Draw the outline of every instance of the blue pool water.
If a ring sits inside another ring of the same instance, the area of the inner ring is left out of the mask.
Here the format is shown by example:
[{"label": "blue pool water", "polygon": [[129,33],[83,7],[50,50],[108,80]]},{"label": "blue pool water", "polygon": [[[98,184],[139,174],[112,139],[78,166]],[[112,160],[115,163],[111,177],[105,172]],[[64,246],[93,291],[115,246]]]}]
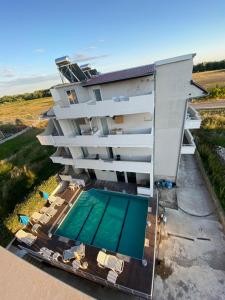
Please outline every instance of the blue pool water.
[{"label": "blue pool water", "polygon": [[144,197],[125,194],[121,193],[106,191],[96,189],[92,189],[81,193],[78,199],[54,234],[66,237],[73,240],[78,240],[86,244],[92,245],[101,248],[127,255],[135,258],[142,259],[143,253],[148,203],[148,199]]}]

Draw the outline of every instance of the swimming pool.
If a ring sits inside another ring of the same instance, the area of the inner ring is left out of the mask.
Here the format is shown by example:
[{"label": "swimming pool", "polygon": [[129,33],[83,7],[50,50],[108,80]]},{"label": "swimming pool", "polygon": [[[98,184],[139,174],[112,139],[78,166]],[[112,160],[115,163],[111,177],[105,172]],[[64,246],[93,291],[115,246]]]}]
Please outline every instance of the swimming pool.
[{"label": "swimming pool", "polygon": [[106,191],[95,189],[90,189],[90,190],[82,192],[74,205],[70,210],[65,218],[55,232],[56,235],[63,236],[73,240],[78,240],[86,244],[91,245],[130,256],[142,260],[144,245],[146,222],[148,206],[148,199],[144,197],[125,194],[116,192]]}]

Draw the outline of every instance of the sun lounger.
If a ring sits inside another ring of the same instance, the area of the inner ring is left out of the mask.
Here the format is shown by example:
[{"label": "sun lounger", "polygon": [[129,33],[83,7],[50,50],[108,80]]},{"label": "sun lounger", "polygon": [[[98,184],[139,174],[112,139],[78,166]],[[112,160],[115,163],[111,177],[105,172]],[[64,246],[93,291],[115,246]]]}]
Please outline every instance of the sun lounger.
[{"label": "sun lounger", "polygon": [[30,246],[31,245],[36,241],[37,237],[30,233],[28,233],[23,230],[19,230],[15,235],[15,236],[17,239],[18,240]]},{"label": "sun lounger", "polygon": [[50,221],[51,217],[51,216],[44,214],[43,213],[39,220],[40,223],[42,224],[46,224]]},{"label": "sun lounger", "polygon": [[35,221],[36,222],[38,222],[42,215],[41,213],[35,212],[31,215],[31,219]]},{"label": "sun lounger", "polygon": [[115,271],[110,270],[107,276],[107,280],[112,283],[115,284],[118,276],[118,273],[114,272]]},{"label": "sun lounger", "polygon": [[63,252],[63,261],[67,262],[72,259],[74,258],[78,258],[76,259],[80,260],[85,257],[85,246],[82,242],[80,245],[74,246],[69,249],[68,249]]},{"label": "sun lounger", "polygon": [[58,258],[61,257],[61,254],[57,252],[53,252],[55,253],[52,255],[52,260],[54,261],[58,261]]},{"label": "sun lounger", "polygon": [[106,268],[108,268],[114,271],[119,274],[122,273],[124,265],[124,261],[120,259],[113,255],[108,255],[104,252],[103,251],[99,251],[97,258],[97,260],[99,267]]},{"label": "sun lounger", "polygon": [[33,225],[31,229],[31,231],[37,233],[38,229],[42,226],[41,225],[37,223]]},{"label": "sun lounger", "polygon": [[49,199],[49,203],[53,203],[57,206],[60,206],[66,201],[60,197],[56,196],[49,196],[48,201]]},{"label": "sun lounger", "polygon": [[41,208],[40,213],[42,213],[42,214],[47,212],[49,208],[44,206],[44,207]]},{"label": "sun lounger", "polygon": [[42,224],[47,224],[49,221],[51,217],[45,214],[41,214],[37,212],[36,212],[32,214],[31,218],[36,222],[40,222]]},{"label": "sun lounger", "polygon": [[55,206],[51,206],[49,207],[43,207],[40,211],[40,212],[45,214],[51,217],[53,217],[57,212],[57,210],[53,207]]},{"label": "sun lounger", "polygon": [[50,260],[52,258],[52,254],[55,253],[53,251],[45,247],[42,247],[39,252],[40,256],[41,255],[46,259]]},{"label": "sun lounger", "polygon": [[81,262],[78,260],[74,260],[72,263],[73,270],[76,270],[74,271],[78,270],[81,266]]}]

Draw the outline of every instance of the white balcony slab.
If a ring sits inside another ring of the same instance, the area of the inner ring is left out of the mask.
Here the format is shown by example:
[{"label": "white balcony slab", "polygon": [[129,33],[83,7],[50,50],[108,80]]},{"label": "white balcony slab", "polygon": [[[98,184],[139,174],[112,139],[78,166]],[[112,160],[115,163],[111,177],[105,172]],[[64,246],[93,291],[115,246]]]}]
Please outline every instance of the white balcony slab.
[{"label": "white balcony slab", "polygon": [[195,144],[194,139],[190,131],[186,129],[184,133],[184,134],[186,138],[185,140],[187,141],[186,143],[182,145],[181,150],[181,154],[194,154],[196,149],[196,145]]},{"label": "white balcony slab", "polygon": [[61,146],[68,147],[72,146],[77,147],[75,146],[92,147],[138,147],[153,148],[153,134],[128,134],[100,136],[96,135],[72,136],[73,137],[59,136],[46,136],[42,134],[37,136],[37,137],[42,145],[51,145],[59,147]]},{"label": "white balcony slab", "polygon": [[89,101],[89,102],[70,105],[69,107],[61,107],[58,105],[54,106],[54,112],[57,119],[72,119],[84,117],[95,117],[110,116],[131,114],[140,113],[144,113],[146,112],[153,113],[154,109],[154,93],[150,94],[130,97],[128,101],[117,101],[113,100],[95,101]]},{"label": "white balcony slab", "polygon": [[193,107],[189,105],[187,111],[187,113],[185,123],[185,129],[196,129],[200,128],[201,124],[201,118],[199,114]]},{"label": "white balcony slab", "polygon": [[119,135],[114,135],[100,136],[94,135],[88,136],[77,136],[68,138],[64,137],[54,137],[55,143],[59,143],[59,146],[62,142],[62,145],[91,147],[91,146],[98,147],[147,147],[152,147],[153,143],[152,135],[150,134],[123,134]]},{"label": "white balcony slab", "polygon": [[87,169],[107,170],[114,171],[119,171],[134,172],[148,174],[152,174],[153,168],[152,162],[127,161],[107,160],[97,159],[99,160],[91,159],[73,159],[65,158],[58,156],[50,156],[51,160],[55,163],[59,163],[65,165],[72,165],[76,167],[76,168]]},{"label": "white balcony slab", "polygon": [[201,125],[201,118],[200,120],[194,119],[186,119],[185,122],[185,129],[199,129]]}]

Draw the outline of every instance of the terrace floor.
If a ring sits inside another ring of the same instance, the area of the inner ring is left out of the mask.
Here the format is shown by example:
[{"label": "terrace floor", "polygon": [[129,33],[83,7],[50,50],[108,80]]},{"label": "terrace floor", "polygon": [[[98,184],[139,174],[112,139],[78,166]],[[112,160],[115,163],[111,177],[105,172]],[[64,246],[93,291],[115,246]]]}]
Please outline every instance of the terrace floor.
[{"label": "terrace floor", "polygon": [[[107,251],[107,254],[117,255],[117,256],[125,261],[123,272],[119,275],[115,285],[106,280],[109,269],[103,269],[98,267],[96,259],[100,249],[93,246],[85,245],[85,261],[88,262],[88,268],[85,270],[81,270],[73,271],[72,266],[72,261],[68,263],[64,263],[60,258],[58,262],[46,261],[49,263],[66,271],[104,285],[146,298],[150,298],[152,290],[154,263],[155,234],[157,218],[156,219],[157,207],[157,202],[154,198],[149,201],[149,212],[147,218],[151,223],[150,227],[146,226],[144,253],[144,258],[147,262],[147,267],[142,266],[142,261],[126,256]],[[71,191],[68,187],[64,192],[58,195],[65,199],[65,203],[59,208],[57,213],[50,221],[47,225],[43,225],[38,233],[36,242],[30,247],[17,241],[14,242],[14,246],[26,248],[27,252],[34,257],[44,259],[37,254],[41,247],[45,247],[61,254],[67,249],[74,245],[74,241],[54,235],[54,233],[59,224],[68,212],[71,206],[77,199],[82,190]],[[102,189],[107,188],[108,190],[121,192],[125,191],[131,194],[136,194],[136,186],[132,184],[107,182],[103,181],[98,181],[92,183],[85,187],[85,190],[92,188]],[[31,227],[27,227],[27,231],[31,231]],[[48,234],[52,232],[52,236]]]}]

